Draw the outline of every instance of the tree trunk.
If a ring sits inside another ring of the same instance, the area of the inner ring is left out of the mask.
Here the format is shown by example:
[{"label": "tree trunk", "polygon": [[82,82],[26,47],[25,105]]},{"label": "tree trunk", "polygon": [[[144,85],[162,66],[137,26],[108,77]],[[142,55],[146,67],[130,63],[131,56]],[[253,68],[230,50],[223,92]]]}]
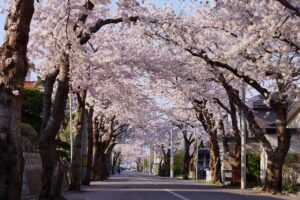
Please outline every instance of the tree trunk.
[{"label": "tree trunk", "polygon": [[183,178],[184,180],[188,180],[189,179],[190,165],[191,161],[191,157],[189,152],[190,150],[190,146],[187,145],[185,148],[184,161],[183,174]]},{"label": "tree trunk", "polygon": [[183,179],[186,180],[190,179],[189,178],[190,170],[192,155],[190,153],[190,148],[195,140],[196,139],[191,137],[193,136],[191,133],[189,137],[188,134],[186,131],[183,131],[183,135],[185,151],[184,158],[183,175]]},{"label": "tree trunk", "polygon": [[230,166],[231,164],[232,175],[231,184],[233,185],[237,185],[241,180],[241,139],[239,130],[237,124],[236,111],[235,107],[232,103],[231,106],[231,111],[229,111],[229,112],[231,116],[232,125],[234,133],[234,137],[235,147],[233,152],[230,150],[228,142],[226,137],[224,125],[223,120],[220,120],[220,127],[221,134],[223,137],[223,152],[228,155]]},{"label": "tree trunk", "polygon": [[55,169],[56,159],[56,143],[51,142],[41,145],[40,149],[40,153],[43,165],[42,177],[42,186],[40,195],[40,199],[47,199],[51,200],[52,199],[54,200],[53,183],[53,174]]},{"label": "tree trunk", "polygon": [[210,137],[210,155],[211,153],[210,160],[210,164],[209,162],[211,172],[212,174],[212,182],[215,183],[220,183],[221,181],[221,163],[220,156],[219,147],[217,139],[217,136],[215,132],[215,135],[211,136]]},{"label": "tree trunk", "polygon": [[96,151],[94,156],[94,160],[93,169],[92,167],[93,172],[94,180],[100,180],[102,175],[101,176],[102,168],[102,163],[104,160],[104,147],[102,143],[98,142],[94,145],[96,145]]},{"label": "tree trunk", "polygon": [[11,6],[7,17],[5,26],[6,34],[4,43],[0,50],[0,199],[6,199],[15,200],[20,199],[22,186],[23,169],[24,163],[22,155],[20,129],[21,107],[21,103],[23,95],[23,84],[28,70],[27,53],[27,47],[30,29],[30,25],[34,9],[34,0],[11,0]]},{"label": "tree trunk", "polygon": [[110,170],[109,170],[111,166],[110,159],[111,153],[115,144],[110,144],[108,147],[105,141],[104,144],[102,144],[104,148],[102,150],[104,151],[100,151],[100,160],[98,170],[99,170],[100,180],[101,181],[107,180],[110,174],[109,175]]},{"label": "tree trunk", "polygon": [[281,194],[282,190],[282,170],[285,159],[288,152],[289,151],[291,135],[287,130],[287,113],[288,107],[287,103],[279,103],[277,101],[273,107],[277,106],[276,107],[276,128],[278,139],[278,145],[276,149],[275,149],[273,153],[267,153],[268,160],[267,165],[267,171],[264,189],[269,192],[275,193],[280,192]]},{"label": "tree trunk", "polygon": [[106,170],[105,172],[106,180],[109,176],[110,178],[112,166],[111,153],[111,152],[107,155],[106,162]]},{"label": "tree trunk", "polygon": [[76,113],[76,117],[74,122],[76,131],[75,134],[75,139],[74,141],[71,168],[71,182],[69,190],[72,191],[78,191],[80,190],[81,180],[81,161],[82,163],[81,156],[82,141],[83,127],[84,118],[85,106],[86,95],[87,91],[85,90],[82,91],[78,93],[76,93],[78,105],[77,106]]},{"label": "tree trunk", "polygon": [[57,200],[58,199],[65,200],[61,193],[63,185],[63,180],[65,172],[63,160],[62,162],[61,158],[57,157],[57,175],[56,173],[53,189],[54,187],[53,191],[54,190],[53,192]]},{"label": "tree trunk", "polygon": [[196,155],[194,153],[191,157],[190,166],[190,170],[192,178],[192,180],[196,180],[196,169],[197,171],[196,166],[197,168],[196,163],[196,158],[195,160]]},{"label": "tree trunk", "polygon": [[[93,150],[92,167],[92,172],[91,176],[93,180],[96,180],[96,166],[98,166],[99,150],[98,145],[99,147],[99,122],[97,117],[94,117],[93,122]],[[102,121],[101,119],[100,121]]]},{"label": "tree trunk", "polygon": [[106,180],[107,176],[106,178],[107,164],[107,157],[104,152],[100,152],[100,154],[98,166],[99,180],[102,181]]},{"label": "tree trunk", "polygon": [[106,162],[105,155],[102,151],[100,154],[100,159],[98,160],[100,160],[98,169],[99,173],[99,179],[100,181],[104,181],[105,180],[106,166]]},{"label": "tree trunk", "polygon": [[91,106],[90,108],[87,112],[88,119],[87,120],[87,124],[88,142],[88,151],[87,160],[88,160],[86,172],[84,178],[84,179],[82,182],[83,185],[90,185],[91,175],[93,160],[93,148],[94,144],[93,133],[93,109]]},{"label": "tree trunk", "polygon": [[[291,134],[287,130],[287,113],[288,107],[287,98],[282,91],[277,93],[272,96],[271,103],[271,109],[275,112],[276,116],[276,131],[278,138],[278,146],[274,150],[270,143],[266,137],[263,130],[258,125],[252,112],[247,105],[245,105],[234,91],[234,90],[226,81],[222,73],[218,73],[218,78],[220,82],[226,90],[230,97],[241,110],[244,114],[248,122],[250,130],[252,131],[263,146],[266,152],[268,158],[267,169],[267,173],[265,181],[264,190],[274,193],[281,192],[282,190],[282,169],[284,161],[289,149],[290,145]],[[281,86],[278,90],[284,90]]]},{"label": "tree trunk", "polygon": [[165,172],[164,176],[169,177],[170,175],[170,150],[169,147],[165,156],[165,162],[164,160],[165,166]]},{"label": "tree trunk", "polygon": [[[43,114],[42,125],[40,134],[39,139],[39,143],[41,156],[43,167],[42,185],[42,189],[39,198],[44,200],[47,199],[60,199],[53,192],[53,175],[56,163],[56,136],[58,135],[61,125],[61,124],[64,119],[65,110],[69,88],[69,56],[64,51],[61,55],[59,64],[46,75],[45,84],[45,90],[43,98]],[[58,84],[56,90],[54,100],[52,101],[53,90],[56,79]]]}]

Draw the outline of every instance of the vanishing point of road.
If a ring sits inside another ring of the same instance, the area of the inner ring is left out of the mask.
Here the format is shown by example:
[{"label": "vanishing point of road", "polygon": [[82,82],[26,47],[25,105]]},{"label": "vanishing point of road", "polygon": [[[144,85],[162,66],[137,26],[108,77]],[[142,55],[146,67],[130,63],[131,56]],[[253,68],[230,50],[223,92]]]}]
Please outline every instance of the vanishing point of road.
[{"label": "vanishing point of road", "polygon": [[83,190],[79,192],[67,192],[63,195],[69,200],[278,200],[282,199],[291,200],[296,200],[298,197],[289,197],[282,195],[278,196],[272,195],[268,195],[248,190],[230,189],[221,187],[198,183],[191,181],[186,181],[175,179],[165,178],[137,173],[128,173],[130,172],[111,177],[108,181],[102,182],[93,182],[91,186],[83,187]]}]

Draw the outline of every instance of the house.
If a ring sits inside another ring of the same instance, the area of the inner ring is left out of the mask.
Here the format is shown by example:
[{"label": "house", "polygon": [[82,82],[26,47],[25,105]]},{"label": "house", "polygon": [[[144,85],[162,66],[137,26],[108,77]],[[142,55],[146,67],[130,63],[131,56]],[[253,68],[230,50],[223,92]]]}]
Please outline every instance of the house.
[{"label": "house", "polygon": [[[265,132],[266,137],[274,148],[277,146],[277,142],[276,127],[275,120],[276,122],[275,114],[264,102],[264,97],[258,95],[253,97],[247,102],[253,112],[253,113],[258,124]],[[290,147],[289,152],[293,157],[295,163],[300,165],[300,102],[296,103],[290,103],[288,113],[288,130],[292,135]],[[260,154],[260,178],[261,182],[264,182],[266,173],[267,165],[267,156],[265,151],[263,147],[255,137],[253,133],[249,132],[247,136],[246,151],[246,155],[253,154]],[[229,162],[228,155],[224,152],[221,139],[219,143],[222,166],[222,178],[225,183],[228,179],[226,176],[230,174],[231,178],[238,179],[240,180],[240,176],[234,178],[232,175],[231,167]],[[227,138],[229,144],[229,148],[232,149],[234,148],[235,141],[233,137]],[[237,175],[240,174],[238,171]]]},{"label": "house", "polygon": [[[250,99],[249,101],[252,110],[255,116],[255,118],[261,128],[265,130],[265,134],[267,138],[271,144],[273,148],[277,148],[277,139],[275,119],[275,113],[268,108],[268,106],[263,103],[264,99],[260,94]],[[300,164],[300,102],[291,102],[289,105],[287,120],[288,124],[288,130],[291,134],[291,141],[290,145],[289,154],[292,154],[294,157],[294,162]],[[261,182],[264,182],[266,174],[267,164],[267,155],[262,145],[260,145],[260,171],[261,169],[260,176]]]},{"label": "house", "polygon": [[36,86],[36,82],[34,81],[32,81],[31,76],[31,71],[28,71],[28,72],[25,78],[24,87],[35,87]]}]

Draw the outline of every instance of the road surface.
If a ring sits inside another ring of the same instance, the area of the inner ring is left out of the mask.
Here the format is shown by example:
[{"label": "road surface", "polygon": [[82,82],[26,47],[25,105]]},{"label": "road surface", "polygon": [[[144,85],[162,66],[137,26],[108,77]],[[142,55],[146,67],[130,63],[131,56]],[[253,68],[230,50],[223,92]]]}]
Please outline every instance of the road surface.
[{"label": "road surface", "polygon": [[231,189],[197,183],[190,181],[186,181],[175,179],[165,178],[137,173],[128,173],[130,172],[111,177],[108,181],[102,182],[94,182],[91,186],[85,187],[84,186],[82,192],[67,192],[63,195],[69,200],[262,200],[297,199],[296,197],[279,196],[259,194],[249,190],[244,191],[236,189]]}]

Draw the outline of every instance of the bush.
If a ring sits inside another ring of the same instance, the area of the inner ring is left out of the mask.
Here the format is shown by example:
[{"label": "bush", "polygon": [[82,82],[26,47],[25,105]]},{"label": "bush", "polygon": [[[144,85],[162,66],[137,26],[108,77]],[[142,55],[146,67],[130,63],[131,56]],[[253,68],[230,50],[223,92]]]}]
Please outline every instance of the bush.
[{"label": "bush", "polygon": [[21,126],[21,133],[22,141],[23,151],[28,152],[33,152],[38,151],[38,133],[36,131],[30,124],[22,123]]},{"label": "bush", "polygon": [[174,155],[174,176],[182,176],[183,174],[184,158],[184,150],[179,150],[181,151],[177,151]]},{"label": "bush", "polygon": [[299,179],[300,175],[300,164],[298,163],[297,162],[296,155],[292,154],[288,154],[285,159],[285,162],[283,168],[283,190],[284,190],[291,193],[292,192],[297,192],[298,189],[297,184],[297,180]]},{"label": "bush", "polygon": [[246,173],[247,182],[253,183],[255,184],[259,184],[260,182],[260,155],[258,154],[251,154],[247,155],[246,171],[247,175]]},{"label": "bush", "polygon": [[61,140],[59,139],[58,138],[57,143],[56,152],[59,157],[63,159],[66,163],[70,163],[71,161],[71,156],[70,147],[71,147],[69,143]]},{"label": "bush", "polygon": [[38,132],[40,131],[42,120],[42,100],[43,94],[39,89],[35,88],[25,87],[24,90],[24,97],[22,107],[21,118],[21,122],[24,123],[29,124]]}]

